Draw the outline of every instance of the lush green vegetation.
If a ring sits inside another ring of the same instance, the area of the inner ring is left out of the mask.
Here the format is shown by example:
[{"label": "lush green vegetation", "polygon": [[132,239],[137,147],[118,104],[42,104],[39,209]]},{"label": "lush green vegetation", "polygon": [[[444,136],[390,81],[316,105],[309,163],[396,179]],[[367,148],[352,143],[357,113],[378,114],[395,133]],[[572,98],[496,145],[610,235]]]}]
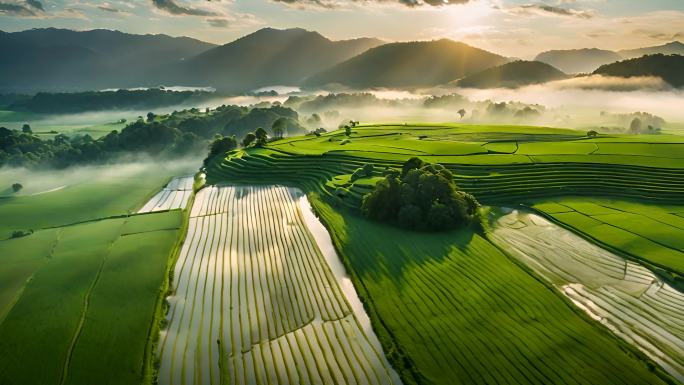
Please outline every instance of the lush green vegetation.
[{"label": "lush green vegetation", "polygon": [[[412,158],[403,164],[401,172],[392,171],[382,180],[376,184],[371,192],[363,197],[361,209],[366,216],[373,219],[397,224],[405,228],[421,230],[440,231],[467,226],[479,220],[479,202],[471,195],[460,191],[454,182],[452,173],[439,164],[427,164],[418,158]],[[360,172],[367,176],[373,172],[371,168],[365,166],[352,174],[351,181],[357,180]]]},{"label": "lush green vegetation", "polygon": [[71,137],[61,134],[49,139],[43,139],[29,131],[10,130],[0,126],[0,167],[4,165],[34,168],[61,168],[84,164],[110,162],[127,156],[132,157],[144,155],[166,158],[175,157],[203,152],[211,139],[218,134],[241,136],[259,127],[264,127],[270,130],[275,122],[283,118],[278,126],[280,135],[284,132],[294,135],[305,131],[298,123],[298,116],[296,112],[288,108],[278,106],[251,109],[235,106],[222,106],[214,110],[201,111],[192,109],[159,116],[149,112],[146,119],[140,118],[119,131],[114,130],[102,137],[95,139],[89,135],[76,135]]},{"label": "lush green vegetation", "polygon": [[[11,301],[3,301],[5,311],[0,322],[0,383],[80,384],[101,382],[128,384],[141,382],[146,368],[146,352],[151,330],[156,318],[155,307],[162,293],[160,289],[165,278],[167,260],[175,244],[181,223],[179,211],[145,215],[158,216],[161,227],[145,219],[145,227],[138,224],[137,216],[103,220],[41,231],[22,239],[0,241],[0,274],[16,277],[3,284]],[[41,361],[41,370],[25,370],[30,364]],[[132,225],[137,231],[128,235],[126,229]]]},{"label": "lush green vegetation", "polygon": [[[433,234],[417,233],[362,219],[359,208],[363,199],[391,169],[400,169],[406,160],[415,157],[443,165],[453,174],[456,184],[485,203],[514,204],[530,201],[539,196],[549,197],[570,195],[609,196],[648,200],[661,204],[680,201],[684,187],[683,138],[671,135],[588,135],[578,131],[538,127],[440,125],[360,126],[314,136],[282,139],[265,146],[227,152],[225,159],[217,157],[207,165],[208,182],[296,184],[306,190],[327,225],[371,317],[390,359],[407,383],[477,383],[492,382],[547,383],[656,383],[670,379],[633,349],[588,318],[552,288],[505,255],[480,235],[467,230]],[[372,173],[358,172],[368,163],[374,164]]]},{"label": "lush green vegetation", "polygon": [[468,230],[428,235],[402,230],[371,222],[345,212],[338,212],[319,201],[315,208],[322,216],[357,283],[378,332],[393,363],[407,383],[463,384],[482,383],[580,383],[584,384],[625,383],[660,383],[659,379],[647,370],[646,365],[633,359],[622,344],[593,325],[548,287],[529,274],[481,236]]}]

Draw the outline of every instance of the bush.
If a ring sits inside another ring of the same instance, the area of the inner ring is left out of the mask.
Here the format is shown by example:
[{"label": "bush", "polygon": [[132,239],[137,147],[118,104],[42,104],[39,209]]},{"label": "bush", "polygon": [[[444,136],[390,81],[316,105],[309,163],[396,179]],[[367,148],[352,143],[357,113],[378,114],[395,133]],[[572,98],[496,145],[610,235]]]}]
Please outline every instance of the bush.
[{"label": "bush", "polygon": [[479,221],[479,202],[471,195],[459,190],[453,180],[453,174],[441,165],[426,163],[417,158],[411,158],[403,165],[401,175],[397,172],[391,172],[375,186],[374,190],[363,197],[361,209],[364,215],[369,218],[396,224],[402,227],[418,230],[433,231],[441,231],[470,225]]},{"label": "bush", "polygon": [[20,230],[16,230],[12,232],[11,237],[12,239],[24,237],[32,234],[34,232],[31,230],[26,231]]},{"label": "bush", "polygon": [[14,193],[16,193],[23,189],[23,185],[19,183],[16,183],[12,184],[12,189]]}]

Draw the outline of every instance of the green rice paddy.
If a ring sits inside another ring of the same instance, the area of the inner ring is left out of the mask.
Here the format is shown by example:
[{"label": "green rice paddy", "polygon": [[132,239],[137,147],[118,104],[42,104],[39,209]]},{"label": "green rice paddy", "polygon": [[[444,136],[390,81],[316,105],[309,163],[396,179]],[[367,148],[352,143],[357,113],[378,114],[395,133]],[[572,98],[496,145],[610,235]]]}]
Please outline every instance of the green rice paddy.
[{"label": "green rice paddy", "polygon": [[[362,196],[369,191],[387,168],[398,167],[411,156],[443,164],[453,172],[457,184],[488,205],[534,204],[544,197],[552,209],[571,212],[552,200],[575,195],[578,201],[599,196],[631,202],[648,202],[660,208],[680,205],[684,190],[684,137],[672,135],[604,135],[589,139],[583,132],[545,127],[422,125],[372,125],[355,127],[348,138],[343,131],[274,141],[265,147],[234,151],[208,165],[207,183],[287,184],[304,188],[326,224],[364,302],[387,355],[406,383],[597,383],[655,383],[673,380],[628,344],[585,315],[583,311],[520,262],[515,262],[481,235],[463,231],[435,235],[411,233],[361,219],[357,209]],[[677,232],[653,230],[641,230],[639,237],[671,248],[678,246]],[[654,265],[676,273],[681,258],[653,255]],[[368,162],[376,165],[373,177],[352,182],[349,175]],[[605,222],[625,223],[624,218],[603,212]],[[619,247],[635,246],[630,237]],[[666,212],[662,214],[677,216],[678,212]],[[587,217],[582,224],[596,219]]]}]

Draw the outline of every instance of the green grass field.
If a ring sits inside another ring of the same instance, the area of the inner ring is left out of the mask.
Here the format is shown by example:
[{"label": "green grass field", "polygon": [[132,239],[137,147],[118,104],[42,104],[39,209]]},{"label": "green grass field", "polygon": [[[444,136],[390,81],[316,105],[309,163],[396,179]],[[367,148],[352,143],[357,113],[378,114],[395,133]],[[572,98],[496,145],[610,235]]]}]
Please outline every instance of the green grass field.
[{"label": "green grass field", "polygon": [[[51,384],[66,383],[80,384],[104,382],[126,384],[136,383],[142,380],[145,353],[149,335],[155,316],[155,305],[159,298],[169,256],[176,243],[181,223],[181,211],[171,211],[127,218],[111,219],[41,231],[25,238],[0,242],[1,255],[15,258],[15,264],[24,263],[31,266],[31,271],[24,272],[23,285],[13,284],[14,302],[0,324],[0,383],[28,384],[33,383]],[[32,362],[41,362],[41,370],[26,370]],[[34,239],[38,241],[36,247],[27,251],[25,245]],[[125,235],[125,229],[135,228],[137,233]],[[0,269],[12,268],[2,263]]]},{"label": "green grass field", "polygon": [[467,231],[458,231],[441,234],[423,234],[406,231],[371,222],[352,214],[339,213],[319,201],[317,209],[330,229],[337,246],[357,280],[380,335],[395,364],[404,362],[403,378],[416,378],[418,383],[452,384],[495,383],[552,383],[611,384],[660,383],[660,379],[648,370],[645,363],[638,363],[623,343],[596,327],[554,291],[511,260],[480,235]]},{"label": "green grass field", "polygon": [[10,170],[0,172],[1,182],[7,186],[19,181],[24,187],[20,194],[0,196],[0,218],[12,218],[0,222],[0,240],[9,238],[14,230],[35,230],[116,216],[126,215],[137,211],[175,175],[189,172],[195,165],[179,164],[149,164],[141,164],[92,167],[69,171],[55,171],[56,177],[47,172],[18,172]]},{"label": "green grass field", "polygon": [[[178,244],[184,220],[180,210],[133,215],[151,197],[158,192],[174,174],[188,172],[188,164],[155,164],[150,163],[92,167],[74,170],[32,173],[22,170],[2,170],[3,181],[19,181],[27,187],[17,195],[0,199],[0,217],[12,219],[0,221],[0,350],[0,384],[83,384],[108,383],[131,384],[151,382],[155,335],[161,315],[161,301],[165,293],[171,254]],[[8,239],[12,231],[32,229],[35,233],[21,238]],[[26,370],[37,362],[41,362],[41,370]]]},{"label": "green grass field", "polygon": [[[415,155],[426,161],[442,163],[454,173],[457,184],[486,204],[505,205],[529,203],[540,197],[612,197],[627,200],[646,200],[660,207],[680,203],[684,192],[684,137],[672,135],[643,136],[613,135],[589,139],[580,131],[538,127],[435,125],[379,126],[357,126],[348,138],[342,131],[275,141],[265,147],[234,151],[208,165],[207,183],[292,184],[306,190],[329,229],[361,295],[392,362],[406,382],[451,384],[456,383],[656,383],[668,377],[661,372],[657,377],[636,350],[595,323],[548,284],[512,260],[478,234],[459,232],[434,235],[412,233],[367,221],[358,215],[359,202],[387,168],[397,167]],[[376,165],[373,177],[350,182],[350,173],[368,162]],[[676,242],[676,234],[667,236],[669,242]]]}]

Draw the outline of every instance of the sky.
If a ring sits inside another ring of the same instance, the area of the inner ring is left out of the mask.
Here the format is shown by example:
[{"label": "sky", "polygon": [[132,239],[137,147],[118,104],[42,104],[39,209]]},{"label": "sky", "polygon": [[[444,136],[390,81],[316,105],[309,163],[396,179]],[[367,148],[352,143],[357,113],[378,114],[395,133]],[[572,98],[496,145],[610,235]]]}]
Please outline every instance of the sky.
[{"label": "sky", "polygon": [[187,36],[219,44],[224,44],[264,27],[285,28],[298,27],[316,31],[333,40],[363,37],[375,37],[390,41],[404,41],[449,38],[511,57],[526,59],[548,49],[597,48],[616,50],[663,44],[675,40],[684,41],[684,0],[345,0],[120,0],[98,1],[76,0],[0,0],[0,30],[10,32],[34,28],[52,27],[82,30],[102,28],[142,34],[162,33],[174,36]]}]

